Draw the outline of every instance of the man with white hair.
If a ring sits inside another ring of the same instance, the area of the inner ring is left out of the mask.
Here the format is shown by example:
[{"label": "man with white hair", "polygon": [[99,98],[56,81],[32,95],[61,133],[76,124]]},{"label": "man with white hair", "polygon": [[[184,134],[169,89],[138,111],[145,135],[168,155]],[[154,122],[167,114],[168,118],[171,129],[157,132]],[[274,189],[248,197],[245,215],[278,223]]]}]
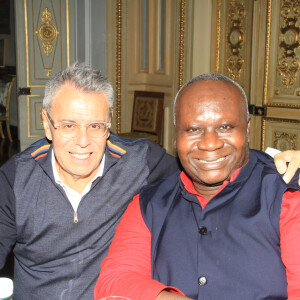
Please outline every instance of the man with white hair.
[{"label": "man with white hair", "polygon": [[14,300],[35,299],[60,300],[93,299],[93,291],[99,271],[99,259],[105,258],[116,227],[123,213],[134,194],[138,193],[142,186],[166,176],[178,169],[178,164],[175,158],[167,154],[163,148],[145,139],[132,141],[122,139],[110,132],[113,103],[113,90],[111,85],[99,71],[83,64],[76,64],[52,77],[46,85],[42,114],[44,128],[47,139],[42,139],[8,161],[0,170],[0,269],[2,268],[9,252],[13,249],[14,257]]}]

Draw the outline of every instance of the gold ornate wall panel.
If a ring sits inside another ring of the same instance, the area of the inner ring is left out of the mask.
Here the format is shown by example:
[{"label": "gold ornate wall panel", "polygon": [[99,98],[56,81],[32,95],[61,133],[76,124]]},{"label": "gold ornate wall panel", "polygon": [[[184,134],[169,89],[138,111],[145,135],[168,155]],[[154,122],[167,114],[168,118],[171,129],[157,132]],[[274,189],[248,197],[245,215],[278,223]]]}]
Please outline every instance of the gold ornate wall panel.
[{"label": "gold ornate wall panel", "polygon": [[28,84],[28,86],[43,85],[48,80],[52,73],[56,73],[60,70],[65,68],[70,62],[68,47],[69,47],[69,35],[68,16],[66,13],[67,9],[68,1],[58,0],[31,0],[25,2],[25,9],[27,13],[25,16],[25,29],[27,32],[26,36],[28,37],[27,46]]},{"label": "gold ornate wall panel", "polygon": [[17,79],[19,91],[18,103],[19,109],[19,128],[21,147],[22,149],[36,140],[44,136],[43,128],[41,123],[40,110],[41,109],[45,84],[51,75],[56,73],[74,62],[75,58],[75,10],[74,1],[64,0],[21,0],[15,2],[16,37],[17,69]]},{"label": "gold ornate wall panel", "polygon": [[299,149],[299,136],[295,133],[300,132],[300,70],[299,23],[300,5],[299,0],[258,0],[254,1],[222,0],[213,0],[216,18],[213,38],[216,50],[215,65],[215,70],[228,76],[240,83],[245,90],[252,109],[250,134],[251,138],[250,147],[263,150],[269,146],[278,148],[282,150],[295,147]]},{"label": "gold ornate wall panel", "polygon": [[216,72],[221,73],[237,81],[245,90],[248,97],[250,93],[251,65],[252,33],[253,1],[243,0],[217,0],[216,27],[216,46],[215,69]]},{"label": "gold ornate wall panel", "polygon": [[262,150],[270,146],[281,150],[294,149],[300,149],[300,139],[299,135],[300,129],[300,47],[299,43],[300,15],[300,4],[299,0],[269,0],[267,8],[267,23],[266,46],[265,71],[264,96],[265,117],[263,120]]},{"label": "gold ornate wall panel", "polygon": [[293,149],[292,150],[300,149],[300,121],[291,120],[285,119],[281,119],[263,118],[263,125],[264,137],[262,148],[264,149],[267,147],[272,147],[282,151]]},{"label": "gold ornate wall panel", "polygon": [[296,0],[268,1],[268,17],[267,21],[270,31],[268,35],[266,69],[267,70],[265,86],[265,96],[264,103],[268,106],[275,106],[291,108],[300,108],[300,46],[299,42],[300,20],[300,2]]}]

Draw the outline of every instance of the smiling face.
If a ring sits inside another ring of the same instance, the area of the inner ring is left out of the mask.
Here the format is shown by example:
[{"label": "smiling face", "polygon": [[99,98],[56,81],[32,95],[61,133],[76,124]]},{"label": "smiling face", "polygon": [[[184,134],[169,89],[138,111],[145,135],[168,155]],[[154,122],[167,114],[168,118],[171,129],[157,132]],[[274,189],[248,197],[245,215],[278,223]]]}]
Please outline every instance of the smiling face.
[{"label": "smiling face", "polygon": [[248,159],[249,153],[248,145],[249,137],[250,122],[247,122],[245,104],[241,92],[231,83],[219,81],[196,81],[184,89],[177,100],[175,115],[176,115],[176,141],[175,145],[181,162],[183,167],[192,180],[195,188],[199,193],[213,195],[225,179],[228,180],[234,171],[245,164]]},{"label": "smiling face", "polygon": [[[56,167],[61,178],[65,183],[71,187],[76,186],[76,190],[82,190],[87,183],[94,177],[102,160],[106,145],[106,141],[109,136],[109,129],[103,137],[97,138],[90,138],[86,132],[86,127],[80,127],[78,134],[73,138],[69,139],[60,136],[55,128],[48,121],[45,110],[43,112],[43,121],[46,137],[52,141],[56,162]],[[110,111],[108,101],[103,93],[84,93],[68,83],[64,83],[60,88],[54,97],[51,104],[50,116],[54,123],[58,123],[64,121],[72,121],[81,124],[88,124],[92,122],[98,122],[102,121],[106,122],[110,122]]]}]

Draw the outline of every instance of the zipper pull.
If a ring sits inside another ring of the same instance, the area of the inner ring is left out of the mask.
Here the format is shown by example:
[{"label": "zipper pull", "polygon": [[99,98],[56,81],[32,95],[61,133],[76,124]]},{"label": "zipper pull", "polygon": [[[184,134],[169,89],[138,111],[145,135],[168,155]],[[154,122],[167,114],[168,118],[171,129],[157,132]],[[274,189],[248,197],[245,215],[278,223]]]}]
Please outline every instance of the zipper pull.
[{"label": "zipper pull", "polygon": [[77,213],[78,212],[74,211],[74,223],[78,223],[78,218]]}]

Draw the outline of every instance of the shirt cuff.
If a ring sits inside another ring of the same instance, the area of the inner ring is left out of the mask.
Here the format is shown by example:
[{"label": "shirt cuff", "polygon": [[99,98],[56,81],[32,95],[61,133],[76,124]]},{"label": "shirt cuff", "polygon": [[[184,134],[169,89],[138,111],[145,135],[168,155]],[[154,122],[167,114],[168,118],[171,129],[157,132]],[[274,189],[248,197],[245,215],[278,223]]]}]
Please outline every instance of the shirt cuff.
[{"label": "shirt cuff", "polygon": [[161,292],[164,291],[170,292],[170,293],[182,295],[184,296],[184,293],[183,293],[178,289],[174,287],[166,287],[166,288],[161,291]]},{"label": "shirt cuff", "polygon": [[265,151],[265,153],[269,154],[270,156],[274,158],[275,155],[281,152],[281,151],[274,148],[268,147]]}]

